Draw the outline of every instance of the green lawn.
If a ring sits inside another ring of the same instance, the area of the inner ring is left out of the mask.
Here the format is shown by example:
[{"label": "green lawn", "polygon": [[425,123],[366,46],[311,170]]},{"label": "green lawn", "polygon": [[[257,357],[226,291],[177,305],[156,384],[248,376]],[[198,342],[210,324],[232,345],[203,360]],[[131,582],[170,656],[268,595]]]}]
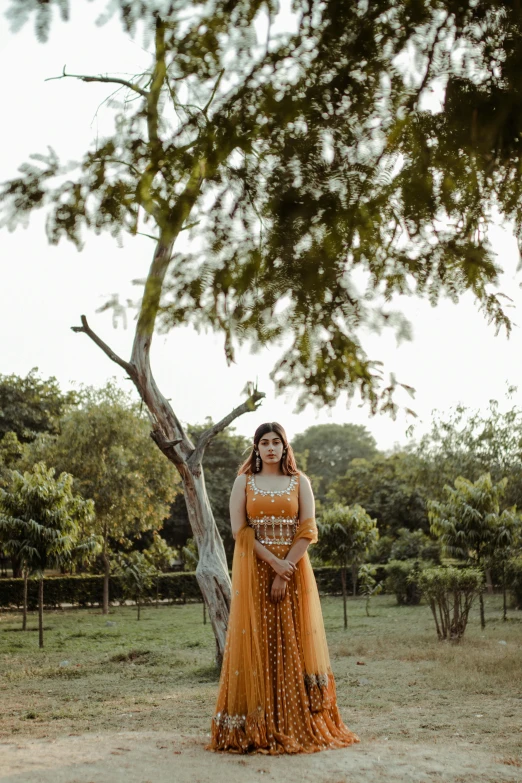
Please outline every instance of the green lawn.
[{"label": "green lawn", "polygon": [[[14,734],[47,737],[104,730],[173,730],[207,734],[219,677],[213,664],[214,642],[210,625],[202,625],[202,605],[145,607],[138,623],[134,607],[114,608],[108,618],[96,610],[50,611],[45,614],[45,650],[38,650],[37,615],[29,617],[30,632],[20,632],[21,615],[9,613],[0,614],[0,737]],[[481,632],[476,604],[464,640],[458,645],[438,643],[429,607],[398,607],[391,595],[372,598],[371,617],[366,617],[364,599],[349,599],[349,631],[342,628],[342,600],[334,597],[323,598],[322,604],[341,710],[347,725],[361,736],[441,742],[456,738],[488,748],[502,758],[520,759],[522,743],[522,613],[510,610],[508,622],[501,621],[501,596],[486,596],[487,628]]]}]

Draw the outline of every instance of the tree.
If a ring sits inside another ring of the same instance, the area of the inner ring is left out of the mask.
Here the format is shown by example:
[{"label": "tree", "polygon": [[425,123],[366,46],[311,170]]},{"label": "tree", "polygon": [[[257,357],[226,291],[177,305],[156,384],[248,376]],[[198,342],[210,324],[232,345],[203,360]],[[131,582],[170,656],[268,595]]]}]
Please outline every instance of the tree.
[{"label": "tree", "polygon": [[[32,471],[22,474],[15,472],[10,490],[0,490],[0,536],[7,551],[13,551],[22,563],[26,580],[29,573],[36,572],[39,578],[39,648],[44,646],[43,628],[44,578],[46,568],[59,566],[73,557],[80,551],[85,555],[96,551],[97,543],[95,536],[82,540],[79,531],[88,525],[94,514],[93,502],[73,493],[73,477],[63,472],[56,480],[54,467],[47,469],[44,463],[37,463]],[[24,601],[24,628],[27,608],[27,582],[25,580]]]},{"label": "tree", "polygon": [[[500,512],[500,502],[505,492],[507,481],[506,477],[494,485],[489,474],[484,474],[474,483],[462,477],[456,479],[453,487],[446,485],[444,489],[445,501],[428,501],[428,511],[432,533],[438,536],[446,555],[467,560],[483,571],[492,563],[499,540],[500,529],[508,529],[514,525],[515,509],[511,508]],[[483,596],[481,592],[480,597],[480,607],[481,627],[485,628],[485,620]]]},{"label": "tree", "polygon": [[500,566],[501,571],[503,598],[503,620],[507,621],[506,571],[510,560],[516,555],[519,546],[522,546],[522,520],[520,516],[514,513],[503,513],[493,531],[493,539],[491,544],[493,564]]},{"label": "tree", "polygon": [[358,581],[361,586],[362,592],[366,599],[366,603],[365,607],[367,616],[370,617],[369,608],[370,600],[373,595],[377,595],[381,593],[383,589],[382,581],[377,583],[376,574],[376,567],[368,564],[363,564],[359,567],[358,576]]},{"label": "tree", "polygon": [[477,568],[458,569],[454,567],[444,567],[427,568],[411,576],[430,604],[439,640],[447,640],[459,642],[465,632],[471,607],[476,594],[482,595],[483,572]]},{"label": "tree", "polygon": [[[298,386],[301,406],[312,400],[331,405],[341,392],[359,393],[372,410],[396,411],[394,392],[401,383],[384,381],[380,362],[365,355],[362,330],[392,326],[400,336],[408,335],[408,324],[389,304],[393,296],[412,292],[435,303],[443,296],[457,297],[469,291],[496,328],[511,326],[496,288],[499,272],[484,230],[494,204],[519,227],[518,91],[520,20],[519,6],[473,0],[457,4],[428,0],[423,5],[382,0],[373,3],[307,2],[297,5],[287,31],[274,32],[275,2],[251,0],[194,4],[188,17],[185,0],[116,1],[103,11],[105,20],[119,11],[125,33],[143,30],[153,49],[151,65],[134,77],[62,73],[61,77],[117,85],[128,99],[116,113],[115,132],[86,151],[76,168],[62,165],[53,149],[32,159],[1,191],[6,226],[13,229],[38,208],[46,209],[49,241],[68,238],[80,248],[83,229],[152,237],[155,249],[139,306],[131,360],[118,357],[83,318],[75,330],[85,334],[130,376],[152,417],[154,439],[182,476],[191,526],[199,549],[198,581],[209,605],[219,658],[224,647],[231,590],[225,556],[207,498],[201,464],[207,443],[238,416],[256,407],[262,395],[252,387],[247,400],[193,443],[151,375],[150,350],[155,328],[168,329],[187,322],[221,331],[229,361],[237,345],[286,341],[287,349],[273,371],[277,389]],[[16,30],[34,15],[39,40],[47,41],[54,9],[68,20],[70,3],[66,0],[15,0],[7,11]],[[174,245],[183,230],[189,235],[190,249],[182,253]],[[435,110],[425,99],[436,87],[443,97]],[[115,298],[107,306],[121,307]]]},{"label": "tree", "polygon": [[102,389],[84,388],[81,393],[81,405],[61,419],[60,435],[55,438],[41,438],[33,444],[32,459],[44,459],[61,471],[67,471],[73,475],[77,490],[84,496],[94,499],[96,515],[85,532],[101,536],[103,543],[102,557],[104,566],[103,613],[109,612],[109,584],[111,559],[114,548],[143,530],[159,530],[177,491],[176,471],[162,456],[150,439],[148,422],[125,392],[110,383]]},{"label": "tree", "polygon": [[396,453],[389,456],[378,455],[371,460],[359,459],[352,461],[345,475],[333,482],[328,495],[329,500],[347,505],[359,503],[365,508],[370,516],[377,519],[380,535],[390,535],[395,538],[401,528],[429,531],[429,525],[424,490],[417,477],[419,472],[418,459],[415,455],[404,453]]},{"label": "tree", "polygon": [[[15,432],[9,432],[4,435],[0,441],[0,489],[7,489],[12,479],[12,473],[24,454],[25,444],[20,443]],[[14,579],[22,576],[22,565],[15,555],[11,554],[11,565]],[[4,563],[8,556],[0,541],[0,557]],[[24,615],[24,625],[25,623],[25,613]]]},{"label": "tree", "polygon": [[356,504],[352,506],[343,506],[337,504],[323,512],[318,523],[319,533],[319,539],[314,551],[325,561],[340,565],[343,597],[344,623],[344,628],[347,629],[346,572],[347,565],[351,562],[352,570],[353,595],[356,596],[358,568],[378,540],[378,533],[376,520],[370,518],[364,509]]},{"label": "tree", "polygon": [[115,564],[114,573],[119,577],[123,592],[124,598],[135,601],[137,608],[137,620],[140,621],[141,605],[146,594],[151,589],[154,582],[154,578],[157,577],[157,569],[150,560],[144,553],[138,551],[134,551],[119,556]]},{"label": "tree", "polygon": [[25,378],[15,375],[0,375],[0,441],[9,433],[15,433],[21,443],[31,442],[40,433],[58,433],[60,416],[77,403],[77,394],[73,391],[62,393],[55,376],[42,380],[37,374],[38,368],[34,367]]},{"label": "tree", "polygon": [[362,459],[370,459],[377,455],[377,447],[373,437],[364,426],[351,424],[332,424],[312,425],[306,431],[295,436],[292,441],[293,451],[306,454],[306,470],[311,479],[315,479],[316,492],[318,499],[324,501],[327,492],[332,482],[345,474],[352,460],[357,458]]},{"label": "tree", "polygon": [[[473,410],[461,404],[446,413],[434,412],[430,431],[421,438],[415,450],[419,466],[419,479],[431,499],[442,499],[444,484],[451,484],[460,475],[474,482],[487,471],[494,481],[500,481],[503,476],[508,478],[505,497],[506,504],[522,507],[522,409],[512,403],[507,410],[502,410],[498,400],[491,400],[487,411]],[[507,403],[516,391],[516,387],[509,387],[506,397]]]}]

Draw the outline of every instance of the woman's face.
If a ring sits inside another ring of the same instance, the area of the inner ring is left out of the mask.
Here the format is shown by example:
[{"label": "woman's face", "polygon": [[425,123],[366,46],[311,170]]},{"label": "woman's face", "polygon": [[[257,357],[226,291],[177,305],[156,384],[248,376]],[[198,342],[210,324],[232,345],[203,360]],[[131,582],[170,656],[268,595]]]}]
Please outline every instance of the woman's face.
[{"label": "woman's face", "polygon": [[280,436],[274,432],[268,432],[259,439],[258,448],[259,454],[262,462],[269,464],[277,464],[282,459],[282,455],[284,444]]}]

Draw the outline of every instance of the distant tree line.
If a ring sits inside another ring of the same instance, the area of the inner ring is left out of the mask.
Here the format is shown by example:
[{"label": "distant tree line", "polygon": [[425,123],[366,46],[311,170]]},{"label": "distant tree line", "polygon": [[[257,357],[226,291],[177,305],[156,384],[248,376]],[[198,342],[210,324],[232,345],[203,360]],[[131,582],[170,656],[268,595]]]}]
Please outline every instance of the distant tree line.
[{"label": "distant tree line", "polygon": [[[110,573],[126,576],[130,594],[138,596],[158,572],[171,570],[197,558],[179,478],[172,464],[164,460],[150,438],[148,419],[130,396],[111,382],[101,389],[86,387],[64,393],[55,378],[41,379],[35,368],[25,377],[0,375],[0,542],[5,576],[8,562],[15,578],[52,566],[63,573],[101,573],[105,574],[104,607],[108,611]],[[311,426],[291,440],[300,466],[313,483],[323,540],[312,552],[314,563],[351,567],[351,585],[355,595],[360,568],[367,591],[373,577],[369,566],[388,566],[387,588],[395,591],[400,602],[419,602],[421,590],[412,583],[412,574],[422,564],[436,566],[448,558],[483,569],[490,589],[495,580],[505,589],[514,560],[520,560],[520,517],[517,510],[522,504],[522,411],[513,405],[504,412],[495,400],[484,414],[459,406],[447,414],[434,413],[430,431],[404,448],[382,453],[366,426],[331,423]],[[24,517],[20,509],[14,515],[14,495],[38,484],[68,481],[69,496],[91,502],[90,511],[74,516],[75,541],[66,543],[67,556],[31,558],[13,543],[16,532],[12,520]],[[206,487],[230,563],[234,544],[230,531],[228,504],[230,487],[251,441],[229,429],[216,435],[204,453]],[[196,438],[210,423],[187,426],[190,437]]]}]

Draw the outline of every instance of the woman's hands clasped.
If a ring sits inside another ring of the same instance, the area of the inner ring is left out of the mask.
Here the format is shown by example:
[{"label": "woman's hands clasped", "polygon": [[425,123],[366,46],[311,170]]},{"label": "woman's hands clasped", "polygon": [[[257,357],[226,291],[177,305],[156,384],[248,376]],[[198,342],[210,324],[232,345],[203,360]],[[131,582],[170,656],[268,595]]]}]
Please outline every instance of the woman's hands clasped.
[{"label": "woman's hands clasped", "polygon": [[272,567],[276,574],[280,577],[286,582],[288,582],[294,573],[296,569],[296,565],[292,562],[284,559],[276,558],[274,562],[272,563]]},{"label": "woman's hands clasped", "polygon": [[282,601],[285,597],[287,584],[290,580],[296,569],[296,564],[291,561],[277,558],[272,567],[277,572],[272,584],[270,596],[272,601],[275,603]]}]

